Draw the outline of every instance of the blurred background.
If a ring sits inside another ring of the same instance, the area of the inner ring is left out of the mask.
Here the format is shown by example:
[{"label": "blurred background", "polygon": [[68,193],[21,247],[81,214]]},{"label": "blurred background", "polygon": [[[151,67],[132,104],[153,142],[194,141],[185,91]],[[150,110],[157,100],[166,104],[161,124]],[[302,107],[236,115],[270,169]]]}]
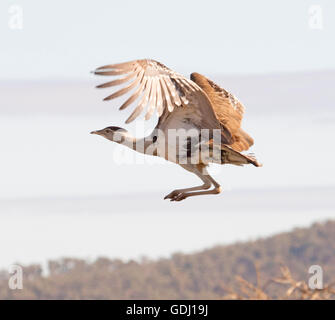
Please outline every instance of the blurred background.
[{"label": "blurred background", "polygon": [[[48,260],[70,257],[92,261],[101,256],[136,261],[145,256],[151,259],[168,258],[175,252],[192,253],[218,245],[226,245],[241,241],[248,241],[335,218],[334,148],[335,128],[334,92],[335,74],[335,3],[330,0],[265,1],[179,1],[159,2],[151,0],[114,2],[108,1],[67,1],[48,2],[40,0],[23,1],[3,0],[0,4],[1,71],[0,76],[0,234],[1,251],[0,268],[6,270],[11,263],[46,265]],[[191,198],[177,204],[162,200],[173,189],[195,185],[197,178],[175,165],[158,159],[142,160],[132,151],[89,134],[93,130],[112,125],[124,127],[136,134],[150,132],[158,119],[123,125],[130,111],[117,111],[122,99],[111,102],[101,101],[110,91],[93,88],[103,81],[89,72],[100,65],[127,61],[140,58],[152,58],[187,76],[193,72],[202,73],[236,95],[247,107],[242,127],[256,140],[252,150],[263,164],[262,168],[251,167],[213,166],[210,171],[223,188],[222,195]]]}]

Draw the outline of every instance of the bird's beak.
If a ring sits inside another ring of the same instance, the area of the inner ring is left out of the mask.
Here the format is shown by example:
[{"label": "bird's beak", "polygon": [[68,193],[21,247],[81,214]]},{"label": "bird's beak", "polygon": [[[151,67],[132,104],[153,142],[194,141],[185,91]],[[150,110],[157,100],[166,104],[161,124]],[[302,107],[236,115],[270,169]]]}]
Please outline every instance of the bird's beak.
[{"label": "bird's beak", "polygon": [[100,134],[99,131],[93,131],[89,133],[94,134],[100,135],[98,134]]}]

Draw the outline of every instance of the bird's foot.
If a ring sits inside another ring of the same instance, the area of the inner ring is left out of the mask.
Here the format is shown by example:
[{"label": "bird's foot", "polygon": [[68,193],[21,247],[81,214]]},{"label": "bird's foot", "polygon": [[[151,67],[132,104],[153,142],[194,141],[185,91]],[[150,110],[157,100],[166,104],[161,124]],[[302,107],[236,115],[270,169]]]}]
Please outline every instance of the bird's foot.
[{"label": "bird's foot", "polygon": [[187,197],[185,193],[180,190],[175,190],[173,191],[163,198],[166,199],[170,199],[170,201],[179,201],[183,200]]},{"label": "bird's foot", "polygon": [[163,198],[165,199],[163,200],[167,199],[171,199],[178,195],[181,191],[177,190],[175,190],[171,192]]},{"label": "bird's foot", "polygon": [[187,198],[187,193],[181,192],[183,193],[180,193],[170,200],[171,201],[181,201]]}]

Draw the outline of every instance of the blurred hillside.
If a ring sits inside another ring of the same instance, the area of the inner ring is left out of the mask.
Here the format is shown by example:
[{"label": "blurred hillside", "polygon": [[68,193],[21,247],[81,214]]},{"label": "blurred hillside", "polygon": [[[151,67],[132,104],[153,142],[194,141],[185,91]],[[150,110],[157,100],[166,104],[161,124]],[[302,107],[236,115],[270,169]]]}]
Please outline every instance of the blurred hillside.
[{"label": "blurred hillside", "polygon": [[[47,276],[42,276],[42,267],[38,265],[24,266],[24,273],[23,290],[8,290],[8,275],[6,271],[0,272],[0,299],[153,299],[220,299],[228,295],[232,289],[235,293],[240,290],[236,278],[241,277],[251,283],[262,287],[270,278],[279,277],[281,264],[287,266],[295,279],[307,282],[309,277],[308,270],[311,265],[317,264],[323,268],[324,276],[324,283],[329,283],[335,279],[335,221],[329,221],[322,224],[314,224],[310,228],[296,229],[291,232],[283,233],[269,238],[226,246],[219,246],[193,254],[174,254],[171,258],[154,261],[143,259],[139,262],[133,261],[110,260],[106,258],[100,258],[93,262],[69,258],[49,261]],[[265,287],[264,292],[272,297],[281,296],[285,288],[279,284],[272,284]],[[256,280],[260,274],[262,279]]]}]

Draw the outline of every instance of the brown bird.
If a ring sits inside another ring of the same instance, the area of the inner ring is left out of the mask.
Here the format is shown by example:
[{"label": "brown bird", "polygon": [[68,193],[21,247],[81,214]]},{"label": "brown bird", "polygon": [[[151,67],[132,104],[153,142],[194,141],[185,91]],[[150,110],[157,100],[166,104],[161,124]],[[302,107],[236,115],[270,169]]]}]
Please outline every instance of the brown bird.
[{"label": "brown bird", "polygon": [[192,196],[221,193],[221,186],[207,173],[207,166],[212,163],[242,165],[250,163],[258,167],[262,165],[251,155],[242,154],[241,151],[246,151],[254,144],[253,140],[246,132],[241,129],[241,122],[245,108],[236,97],[201,74],[192,73],[189,79],[173,71],[157,61],[146,59],[105,66],[96,69],[93,74],[107,76],[115,76],[124,75],[123,77],[97,86],[97,88],[105,88],[122,84],[127,84],[103,100],[110,100],[132,91],[127,100],[120,106],[121,111],[136,101],[139,102],[125,123],[129,123],[139,116],[146,107],[145,120],[150,119],[154,112],[157,112],[159,119],[155,128],[151,134],[145,138],[137,139],[126,130],[118,127],[108,127],[90,133],[102,136],[109,140],[122,144],[136,151],[146,154],[162,157],[177,164],[196,175],[202,180],[203,184],[195,187],[174,190],[164,198],[173,201],[179,201]]}]

